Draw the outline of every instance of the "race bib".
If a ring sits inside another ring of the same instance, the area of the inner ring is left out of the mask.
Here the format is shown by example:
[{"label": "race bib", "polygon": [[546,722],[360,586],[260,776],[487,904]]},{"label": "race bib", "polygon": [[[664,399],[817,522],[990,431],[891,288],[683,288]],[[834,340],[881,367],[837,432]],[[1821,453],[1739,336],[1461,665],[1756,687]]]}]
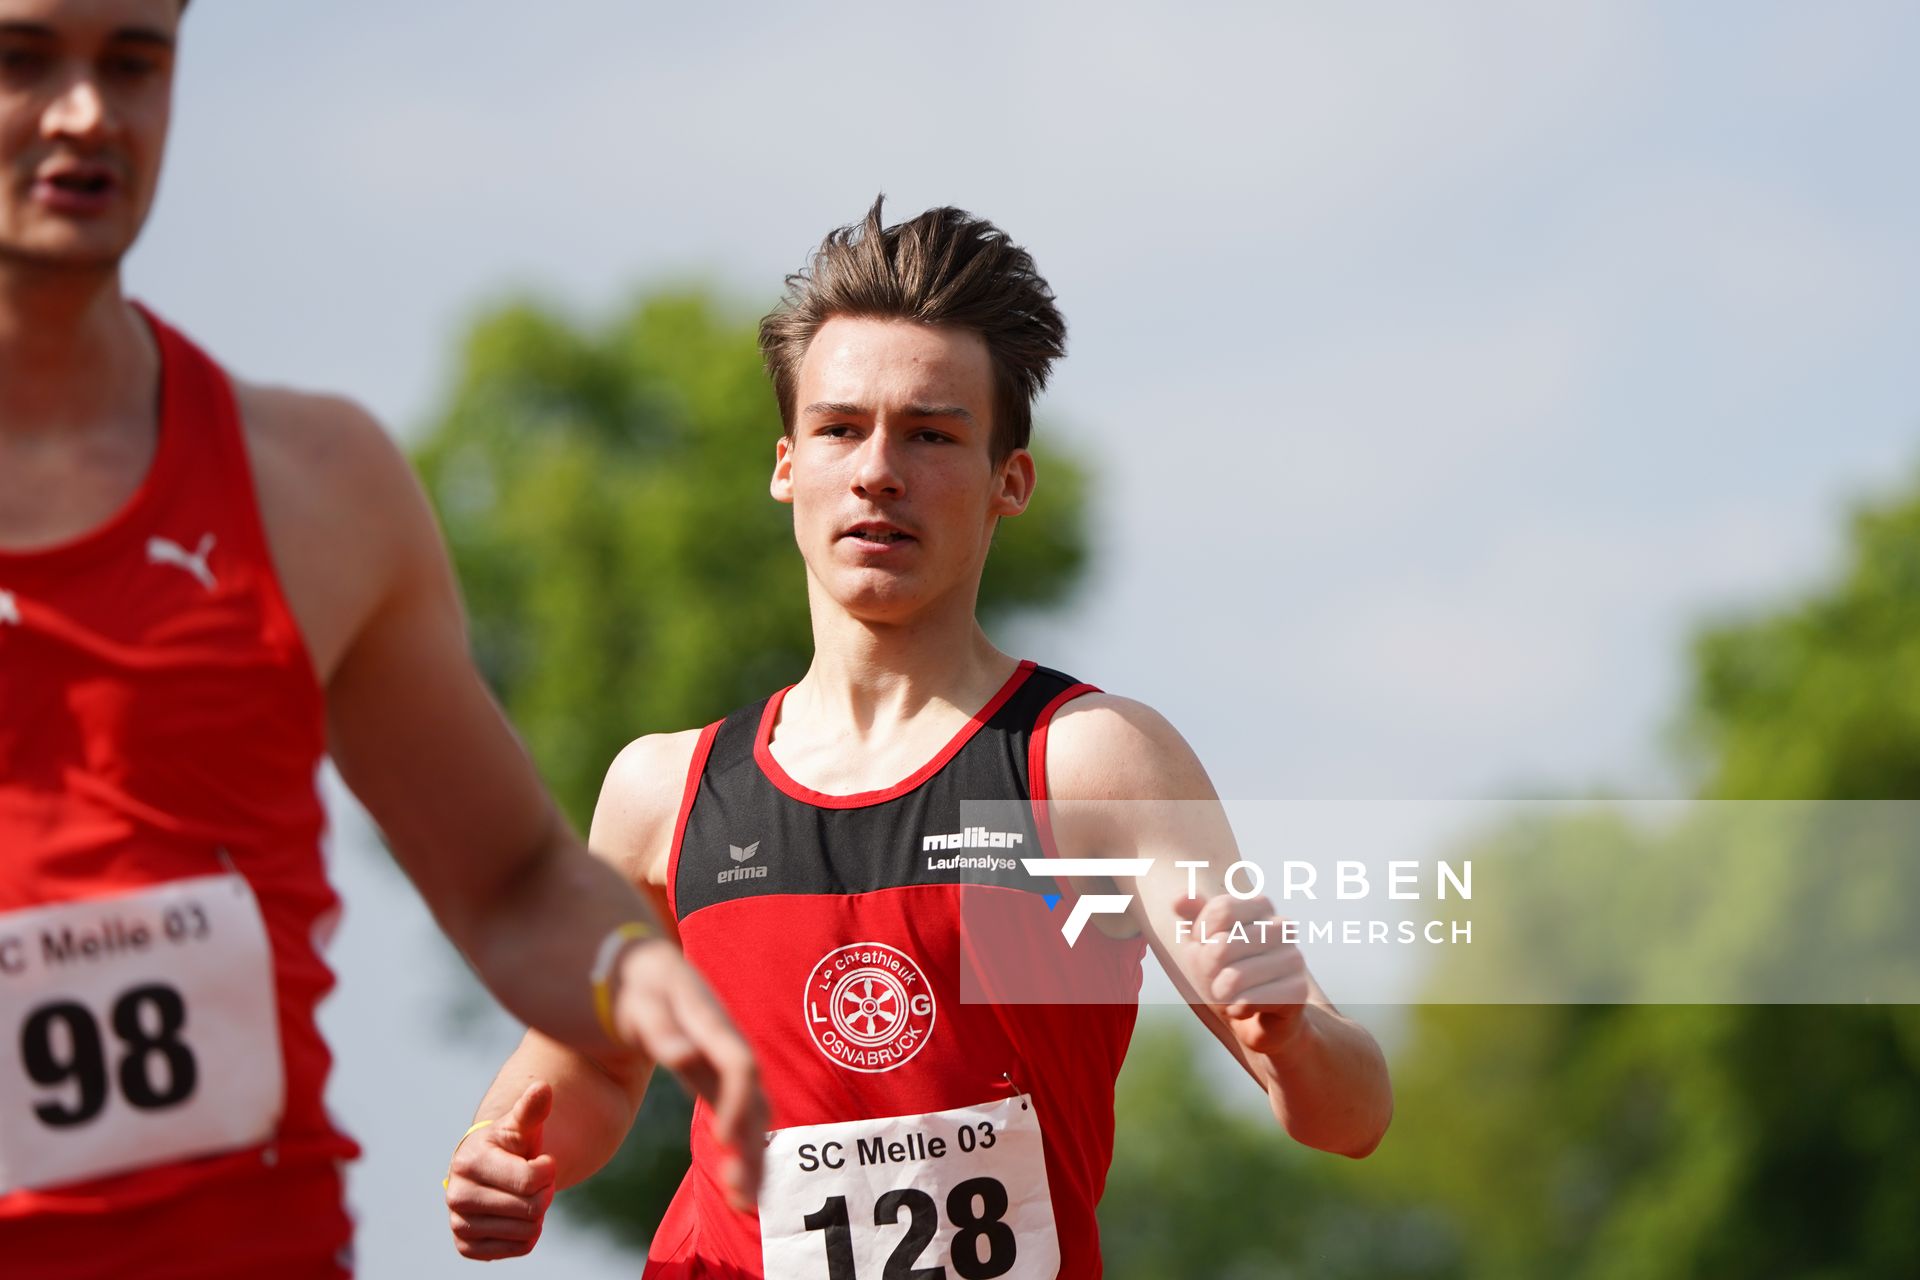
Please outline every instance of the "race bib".
[{"label": "race bib", "polygon": [[765,1275],[797,1280],[1054,1280],[1061,1261],[1045,1168],[1040,1123],[1031,1098],[1023,1095],[992,1103],[928,1114],[786,1128],[770,1134],[759,1207]]},{"label": "race bib", "polygon": [[223,874],[174,881],[135,892],[0,914],[0,1191],[65,1183],[262,1143],[273,1135],[284,1105],[284,1086],[269,943],[256,901],[241,875]]}]

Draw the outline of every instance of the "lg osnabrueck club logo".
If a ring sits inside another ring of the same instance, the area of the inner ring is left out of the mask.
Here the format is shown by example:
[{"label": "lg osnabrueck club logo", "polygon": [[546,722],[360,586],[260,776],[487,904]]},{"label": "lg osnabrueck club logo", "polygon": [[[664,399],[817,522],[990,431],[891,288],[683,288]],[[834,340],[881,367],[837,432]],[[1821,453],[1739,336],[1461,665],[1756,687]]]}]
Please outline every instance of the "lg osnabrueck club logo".
[{"label": "lg osnabrueck club logo", "polygon": [[918,964],[904,952],[881,943],[859,942],[836,948],[821,958],[808,977],[804,1000],[804,1021],[819,1051],[843,1067],[865,1073],[886,1072],[916,1056],[932,1033],[936,1012],[934,996]]}]

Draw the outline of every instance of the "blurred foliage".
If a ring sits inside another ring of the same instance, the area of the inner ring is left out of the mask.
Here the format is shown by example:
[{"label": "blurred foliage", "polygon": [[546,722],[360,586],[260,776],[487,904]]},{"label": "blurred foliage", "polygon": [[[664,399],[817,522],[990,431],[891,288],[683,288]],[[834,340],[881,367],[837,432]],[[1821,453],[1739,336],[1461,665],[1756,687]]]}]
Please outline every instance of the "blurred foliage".
[{"label": "blurred foliage", "polygon": [[1860,507],[1851,519],[1848,556],[1834,583],[1789,607],[1708,627],[1693,642],[1694,692],[1684,722],[1685,738],[1698,757],[1705,795],[1732,798],[1902,799],[1920,797],[1920,484],[1898,495]]},{"label": "blurred foliage", "polygon": [[[1912,1006],[1438,1003],[1529,982],[1557,1000],[1577,980],[1589,994],[1630,989],[1654,1001],[1690,984],[1689,966],[1727,966],[1715,976],[1751,989],[1794,990],[1795,968],[1818,963],[1838,930],[1852,952],[1867,938],[1909,935],[1920,881],[1908,806],[1811,805],[1679,806],[1677,822],[1647,824],[1632,805],[1596,801],[1578,812],[1533,810],[1449,853],[1499,867],[1501,891],[1475,901],[1475,945],[1450,951],[1408,1017],[1395,1058],[1396,1121],[1380,1151],[1358,1164],[1289,1149],[1262,1110],[1233,1103],[1238,1081],[1205,1084],[1208,1043],[1148,1020],[1121,1080],[1116,1158],[1101,1216],[1114,1280],[1166,1277],[1471,1277],[1475,1280],[1680,1280],[1685,1277],[1795,1277],[1804,1280],[1873,1280],[1920,1275],[1920,1011]],[[1785,607],[1720,621],[1696,637],[1683,731],[1702,800],[1805,801],[1920,798],[1920,486],[1855,517],[1847,562],[1836,581]]]},{"label": "blurred foliage", "polygon": [[[803,567],[793,543],[790,512],[767,494],[780,417],[755,344],[756,320],[696,287],[643,294],[608,324],[586,328],[535,300],[490,309],[470,327],[449,401],[418,446],[416,462],[440,515],[465,595],[476,657],[572,821],[585,830],[608,762],[634,737],[702,725],[799,678],[812,654]],[[983,622],[1062,600],[1087,561],[1084,473],[1078,461],[1055,447],[1036,448],[1041,483],[1030,511],[1000,528],[979,597]],[[688,1103],[675,1087],[656,1083],[633,1137],[607,1172],[562,1200],[633,1239],[644,1240],[687,1164]]]},{"label": "blurred foliage", "polygon": [[1110,1280],[1417,1280],[1450,1275],[1455,1251],[1444,1219],[1419,1205],[1389,1205],[1352,1176],[1370,1167],[1299,1148],[1279,1134],[1255,1086],[1222,1054],[1185,1009],[1145,1008],[1116,1088],[1116,1154],[1099,1211],[1105,1271]]},{"label": "blurred foliage", "polygon": [[[1864,1280],[1920,1273],[1920,1008],[1899,1005],[1632,1005],[1481,1007],[1429,1004],[1411,1011],[1412,1035],[1395,1071],[1400,1121],[1376,1160],[1386,1188],[1406,1202],[1444,1206],[1452,1219],[1466,1276],[1644,1280],[1708,1275]],[[1854,519],[1846,564],[1836,580],[1786,607],[1718,622],[1697,637],[1684,729],[1703,798],[1719,800],[1848,800],[1920,798],[1920,490],[1865,509]],[[1707,880],[1681,859],[1553,858],[1559,895],[1588,909],[1571,927],[1589,949],[1665,947],[1651,964],[1744,964],[1779,984],[1822,955],[1821,923],[1857,942],[1889,927],[1905,931],[1920,890],[1910,833],[1877,830],[1910,808],[1823,805],[1796,839],[1768,816],[1739,861]],[[1620,816],[1602,810],[1505,836],[1538,849],[1588,839],[1596,851],[1630,852],[1648,838],[1619,830]],[[1456,966],[1525,966],[1578,942],[1520,934],[1507,950],[1462,952]],[[1848,841],[1865,833],[1882,855],[1865,861],[1844,855]]]}]

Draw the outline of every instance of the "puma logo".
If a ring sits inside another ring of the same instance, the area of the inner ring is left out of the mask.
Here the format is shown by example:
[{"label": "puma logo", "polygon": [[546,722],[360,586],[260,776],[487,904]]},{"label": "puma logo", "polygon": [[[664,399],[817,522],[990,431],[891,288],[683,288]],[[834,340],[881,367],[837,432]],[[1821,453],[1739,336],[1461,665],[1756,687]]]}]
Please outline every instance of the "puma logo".
[{"label": "puma logo", "polygon": [[169,565],[185,570],[211,592],[216,588],[217,582],[207,563],[207,557],[215,543],[215,536],[210,532],[202,536],[195,551],[189,553],[182,545],[164,537],[150,537],[147,543],[147,556],[150,564]]},{"label": "puma logo", "polygon": [[18,608],[15,596],[9,591],[0,590],[0,624],[22,625],[23,620]]}]

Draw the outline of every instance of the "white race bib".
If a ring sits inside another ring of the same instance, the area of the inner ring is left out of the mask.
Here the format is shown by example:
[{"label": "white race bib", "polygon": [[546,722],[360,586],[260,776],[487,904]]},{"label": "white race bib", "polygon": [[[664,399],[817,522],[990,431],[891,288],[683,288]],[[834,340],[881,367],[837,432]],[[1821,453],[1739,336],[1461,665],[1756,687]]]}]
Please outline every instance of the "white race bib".
[{"label": "white race bib", "polygon": [[1053,1280],[1061,1264],[1037,1113],[1029,1095],[930,1114],[785,1128],[770,1134],[759,1207],[765,1275],[791,1280]]},{"label": "white race bib", "polygon": [[139,891],[0,914],[0,1190],[50,1186],[262,1143],[273,1135],[282,1112],[285,1091],[268,938],[252,892],[238,873],[175,880]]}]

